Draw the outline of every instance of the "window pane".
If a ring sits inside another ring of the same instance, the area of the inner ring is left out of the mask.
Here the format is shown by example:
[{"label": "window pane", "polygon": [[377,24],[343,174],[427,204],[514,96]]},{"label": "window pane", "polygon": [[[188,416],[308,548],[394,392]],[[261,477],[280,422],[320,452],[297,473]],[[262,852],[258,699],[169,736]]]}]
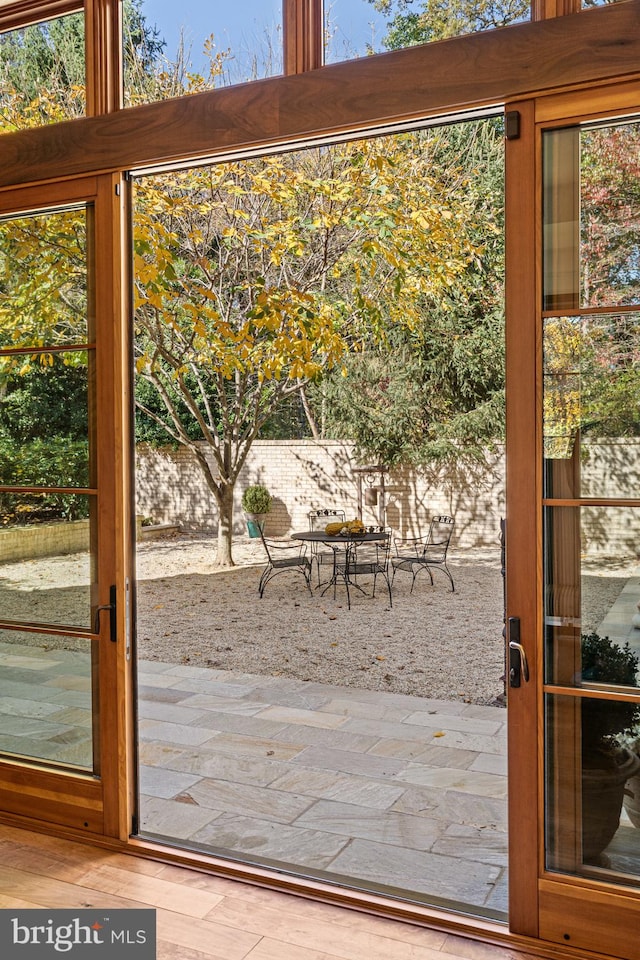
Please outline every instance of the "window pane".
[{"label": "window pane", "polygon": [[0,529],[0,615],[3,621],[64,625],[85,628],[91,627],[92,598],[95,591],[95,538],[92,534],[95,512],[95,498],[78,494],[17,494],[0,489],[0,518],[3,525]]},{"label": "window pane", "polygon": [[637,547],[640,536],[640,509],[629,507],[583,507],[548,507],[545,512],[545,598],[546,682],[576,687],[586,684],[605,684],[618,687],[637,686],[637,656],[640,651],[640,622]]},{"label": "window pane", "polygon": [[170,0],[143,0],[139,7],[124,6],[124,22],[125,104],[130,105],[168,99],[222,86],[281,74],[283,61],[282,14],[282,0],[237,0],[232,4],[202,0],[191,0],[178,4]]},{"label": "window pane", "polygon": [[544,309],[558,311],[588,307],[633,305],[640,302],[640,183],[637,170],[637,159],[640,146],[640,123],[632,122],[594,128],[569,128],[544,134]]},{"label": "window pane", "polygon": [[601,880],[637,885],[640,877],[640,837],[635,825],[640,825],[640,760],[634,735],[624,734],[640,717],[640,703],[581,697],[546,696],[546,736],[547,744],[545,824],[546,832],[547,869],[579,876],[596,876]]},{"label": "window pane", "polygon": [[0,222],[0,348],[22,349],[32,347],[58,347],[75,343],[85,343],[91,338],[93,330],[93,308],[87,285],[87,268],[91,209],[84,206],[15,217]]},{"label": "window pane", "polygon": [[389,31],[388,16],[379,11],[370,0],[325,0],[324,12],[325,36],[325,63],[335,63],[386,50],[385,41]]},{"label": "window pane", "polygon": [[377,53],[487,30],[530,19],[530,0],[502,0],[489,4],[478,4],[476,0],[445,0],[436,4],[430,0],[334,0],[325,0],[324,9],[325,35],[325,63],[331,63],[346,60],[372,53]]},{"label": "window pane", "polygon": [[640,463],[640,313],[547,318],[544,323],[544,422],[545,496],[557,498],[600,497],[637,497],[637,467]]},{"label": "window pane", "polygon": [[5,384],[5,391],[0,404],[0,484],[7,486],[89,487],[95,485],[89,471],[89,383],[91,378],[89,362],[94,356],[84,351],[62,353],[0,356],[0,374]]},{"label": "window pane", "polygon": [[0,34],[0,130],[6,132],[53,123],[85,114],[85,70],[84,13],[76,13],[25,28]]},{"label": "window pane", "polygon": [[640,303],[640,180],[638,176],[638,158],[640,151],[640,123],[635,122],[582,131],[581,136],[580,195],[580,246],[581,306],[619,305]]},{"label": "window pane", "polygon": [[47,634],[35,634],[0,630],[0,753],[85,769],[95,772],[93,732],[94,676],[92,665],[96,653],[95,642],[87,639]]}]

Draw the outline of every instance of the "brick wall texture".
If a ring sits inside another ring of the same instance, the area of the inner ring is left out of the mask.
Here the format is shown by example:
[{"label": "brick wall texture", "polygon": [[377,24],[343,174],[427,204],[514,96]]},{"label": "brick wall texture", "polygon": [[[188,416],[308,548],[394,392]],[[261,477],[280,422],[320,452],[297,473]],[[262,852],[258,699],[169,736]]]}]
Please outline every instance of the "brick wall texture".
[{"label": "brick wall texture", "polygon": [[[368,486],[354,470],[353,446],[346,441],[256,441],[236,487],[235,532],[240,536],[246,529],[239,501],[247,484],[263,483],[273,495],[273,508],[267,519],[267,534],[281,537],[296,529],[308,529],[308,511],[319,508],[343,508],[348,518],[361,515],[366,524],[381,522],[377,507],[365,504],[358,488]],[[440,470],[401,468],[386,475],[386,523],[401,537],[425,534],[432,515],[446,514],[456,517],[454,544],[460,549],[498,547],[500,539],[500,520],[505,514],[504,456],[501,452],[490,456],[488,466]],[[141,446],[137,453],[137,512],[158,522],[175,523],[186,530],[217,530],[217,513],[213,496],[209,493],[197,463],[186,450],[154,450]],[[640,440],[633,438],[582,442],[580,476],[582,498],[636,498],[640,475]],[[640,510],[634,507],[584,505],[581,510],[581,551],[584,557],[640,557]],[[375,484],[381,477],[372,474]]]},{"label": "brick wall texture", "polygon": [[[309,529],[308,512],[320,508],[336,508],[345,510],[347,518],[358,516],[360,502],[362,519],[368,524],[380,522],[379,507],[365,503],[364,491],[370,486],[366,478],[354,470],[353,448],[347,441],[255,441],[236,488],[234,530],[240,535],[246,530],[240,503],[243,490],[250,484],[263,483],[273,495],[273,507],[267,519],[266,532],[273,536],[283,536],[296,529]],[[498,547],[500,538],[500,519],[504,514],[504,462],[501,453],[492,457],[488,468],[461,468],[452,471],[396,469],[385,476],[386,523],[399,535],[410,536],[426,533],[430,518],[436,514],[448,514],[456,518],[455,544],[461,548]],[[137,452],[136,483],[136,512],[158,523],[177,523],[185,530],[217,530],[217,513],[214,499],[207,487],[197,463],[187,449],[159,450],[140,445]],[[380,475],[372,473],[373,486],[380,485]]]}]

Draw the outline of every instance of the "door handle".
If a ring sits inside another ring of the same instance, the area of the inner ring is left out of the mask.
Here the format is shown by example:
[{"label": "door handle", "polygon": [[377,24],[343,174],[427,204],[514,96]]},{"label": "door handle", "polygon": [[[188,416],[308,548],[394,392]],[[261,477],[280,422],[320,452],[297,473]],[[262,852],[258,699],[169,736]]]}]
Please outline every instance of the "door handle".
[{"label": "door handle", "polygon": [[99,634],[100,630],[100,615],[102,611],[106,610],[110,611],[110,640],[115,643],[117,641],[116,618],[116,599],[117,593],[115,585],[111,585],[109,593],[110,597],[110,603],[98,606],[95,613],[94,633]]},{"label": "door handle", "polygon": [[509,673],[509,683],[511,687],[520,687],[522,681],[529,682],[529,671],[526,653],[520,641],[520,618],[516,617],[510,617],[508,621]]}]

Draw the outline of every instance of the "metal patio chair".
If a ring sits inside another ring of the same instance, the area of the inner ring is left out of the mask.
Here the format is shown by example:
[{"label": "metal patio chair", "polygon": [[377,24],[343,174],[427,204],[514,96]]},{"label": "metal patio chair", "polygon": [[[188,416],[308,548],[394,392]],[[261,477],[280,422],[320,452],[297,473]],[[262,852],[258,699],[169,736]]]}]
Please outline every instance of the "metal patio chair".
[{"label": "metal patio chair", "polygon": [[354,587],[363,593],[365,592],[358,582],[358,577],[373,576],[373,582],[372,597],[375,597],[376,583],[378,576],[383,577],[386,583],[389,597],[389,604],[392,608],[392,579],[389,575],[389,564],[391,544],[391,531],[384,531],[387,535],[384,541],[359,542],[355,541],[349,544],[345,556],[344,562],[337,561],[336,566],[336,578],[342,579],[346,588],[348,609],[350,609],[350,587]]},{"label": "metal patio chair", "polygon": [[429,575],[432,586],[434,582],[432,574],[432,570],[441,570],[449,579],[451,586],[451,592],[455,592],[453,577],[447,565],[447,554],[455,523],[454,519],[449,516],[433,516],[427,537],[409,538],[394,538],[395,555],[391,560],[393,571],[392,583],[398,570],[412,572],[411,594],[417,576],[421,569],[426,569]]},{"label": "metal patio chair", "polygon": [[[311,564],[315,561],[317,569],[318,585],[322,582],[320,568],[322,564],[330,565],[333,576],[336,558],[336,549],[327,544],[312,542],[311,547]],[[336,522],[345,521],[345,511],[328,508],[329,509],[315,509],[309,512],[308,517],[310,530],[324,530],[327,524]]]},{"label": "metal patio chair", "polygon": [[260,598],[262,598],[267,584],[276,576],[287,571],[300,572],[303,576],[307,587],[312,595],[311,582],[311,562],[306,553],[306,544],[291,540],[278,540],[265,537],[261,530],[260,536],[267,558],[267,564],[261,576],[258,589]]}]

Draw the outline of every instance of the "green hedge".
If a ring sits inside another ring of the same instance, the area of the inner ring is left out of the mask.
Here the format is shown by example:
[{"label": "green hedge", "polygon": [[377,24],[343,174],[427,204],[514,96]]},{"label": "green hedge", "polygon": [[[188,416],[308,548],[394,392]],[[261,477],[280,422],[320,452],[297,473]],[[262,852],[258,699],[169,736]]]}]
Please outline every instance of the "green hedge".
[{"label": "green hedge", "polygon": [[[25,444],[18,444],[5,437],[0,437],[0,485],[6,486],[89,487],[89,461],[88,442],[57,437],[52,439],[38,439]],[[89,510],[87,495],[62,493],[41,494],[6,492],[0,491],[0,524],[4,526],[56,520],[73,520],[87,518]]]}]

